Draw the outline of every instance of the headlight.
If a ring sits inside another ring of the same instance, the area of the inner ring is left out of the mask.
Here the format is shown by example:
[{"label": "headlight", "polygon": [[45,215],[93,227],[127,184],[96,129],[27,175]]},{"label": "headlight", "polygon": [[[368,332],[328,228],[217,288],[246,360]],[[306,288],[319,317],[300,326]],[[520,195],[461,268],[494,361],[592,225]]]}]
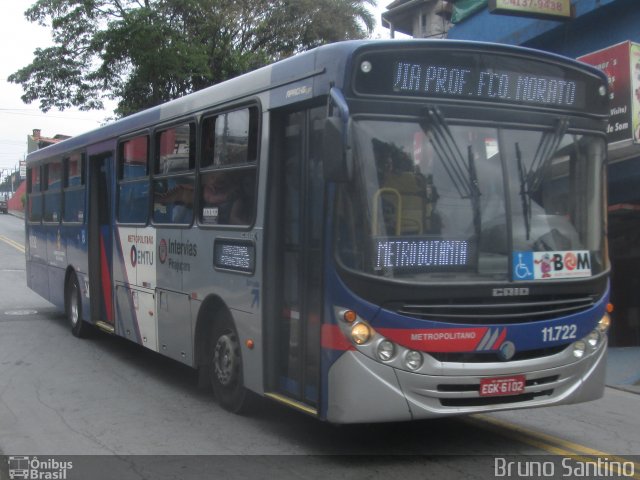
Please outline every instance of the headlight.
[{"label": "headlight", "polygon": [[600,332],[596,329],[595,328],[587,337],[587,343],[593,348],[597,347],[600,341],[601,337]]},{"label": "headlight", "polygon": [[405,357],[405,366],[409,369],[414,371],[419,369],[422,365],[423,361],[423,357],[421,353],[417,351],[409,351]]},{"label": "headlight", "polygon": [[395,353],[395,345],[391,341],[387,340],[382,340],[384,341],[380,342],[377,348],[377,355],[381,361],[388,361],[394,357]]},{"label": "headlight", "polygon": [[369,341],[372,335],[372,332],[370,327],[364,323],[359,323],[354,325],[351,331],[352,341],[358,345],[362,345]]},{"label": "headlight", "polygon": [[573,346],[573,355],[577,358],[582,358],[584,355],[586,347],[586,343],[584,341],[580,340],[580,341],[575,342]]},{"label": "headlight", "polygon": [[610,316],[606,313],[605,313],[598,323],[597,327],[596,327],[598,331],[602,334],[605,334],[608,330],[610,328],[611,322]]}]

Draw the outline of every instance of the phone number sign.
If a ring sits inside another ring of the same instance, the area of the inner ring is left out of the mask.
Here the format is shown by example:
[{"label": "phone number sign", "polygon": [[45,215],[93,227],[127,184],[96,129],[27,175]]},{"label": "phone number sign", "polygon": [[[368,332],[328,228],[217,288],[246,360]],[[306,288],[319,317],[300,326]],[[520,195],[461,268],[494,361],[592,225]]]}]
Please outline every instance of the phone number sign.
[{"label": "phone number sign", "polygon": [[489,11],[492,13],[510,15],[524,16],[538,18],[558,20],[571,19],[574,15],[574,11],[572,8],[570,0],[489,0]]}]

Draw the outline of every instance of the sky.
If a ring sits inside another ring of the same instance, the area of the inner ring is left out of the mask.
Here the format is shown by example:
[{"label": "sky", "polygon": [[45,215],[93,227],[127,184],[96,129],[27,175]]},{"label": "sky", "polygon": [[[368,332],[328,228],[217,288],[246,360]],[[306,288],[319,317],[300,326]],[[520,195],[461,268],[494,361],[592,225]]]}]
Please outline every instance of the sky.
[{"label": "sky", "polygon": [[76,135],[100,126],[107,117],[112,116],[112,112],[103,111],[81,112],[76,109],[63,111],[50,110],[46,115],[39,111],[37,102],[26,104],[20,99],[22,92],[21,86],[6,81],[8,76],[31,62],[34,50],[38,47],[45,47],[51,45],[50,31],[44,27],[28,22],[24,16],[24,11],[35,2],[30,0],[12,0],[3,2],[2,16],[0,15],[0,77],[0,169],[4,177],[8,169],[12,171],[25,156],[27,151],[27,136],[34,129],[41,129],[43,137],[52,137],[57,134]]},{"label": "sky", "polygon": [[[53,109],[46,113],[39,112],[37,100],[29,105],[21,101],[22,89],[20,85],[7,82],[7,77],[32,62],[34,50],[39,47],[44,48],[52,44],[49,29],[27,21],[23,14],[36,0],[13,0],[3,2],[2,16],[0,14],[0,74],[0,173],[2,177],[17,168],[20,162],[27,154],[27,137],[35,129],[40,129],[43,137],[53,137],[57,134],[69,135],[73,136],[94,129],[104,123],[106,119],[113,116],[112,110],[83,112],[76,109],[68,109],[61,111]],[[392,0],[378,0],[378,7],[372,10],[378,25],[373,37],[388,38],[388,31],[380,26],[380,14]]]}]

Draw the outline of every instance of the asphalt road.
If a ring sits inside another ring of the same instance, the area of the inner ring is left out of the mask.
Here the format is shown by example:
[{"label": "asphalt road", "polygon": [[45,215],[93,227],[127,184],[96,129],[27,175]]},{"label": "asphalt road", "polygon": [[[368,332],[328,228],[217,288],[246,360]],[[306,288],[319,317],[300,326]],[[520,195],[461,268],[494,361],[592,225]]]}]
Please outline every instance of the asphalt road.
[{"label": "asphalt road", "polygon": [[[74,467],[65,478],[127,479],[150,478],[396,478],[481,479],[502,477],[497,460],[556,462],[555,478],[585,478],[557,463],[574,454],[573,463],[592,454],[621,462],[634,461],[634,478],[640,478],[640,395],[607,388],[604,399],[586,404],[430,421],[335,427],[265,400],[248,416],[233,415],[220,408],[210,394],[197,388],[195,371],[120,338],[98,333],[87,341],[71,336],[63,314],[25,287],[23,222],[17,218],[0,214],[0,455],[61,459],[71,455]],[[6,465],[0,458],[0,480],[8,477]]]}]

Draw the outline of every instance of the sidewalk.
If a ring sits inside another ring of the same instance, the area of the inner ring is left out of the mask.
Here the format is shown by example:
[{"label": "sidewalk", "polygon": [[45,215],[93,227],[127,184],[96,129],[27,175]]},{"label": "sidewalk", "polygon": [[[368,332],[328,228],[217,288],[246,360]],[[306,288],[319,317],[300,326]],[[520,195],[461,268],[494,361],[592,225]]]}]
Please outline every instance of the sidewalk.
[{"label": "sidewalk", "polygon": [[25,216],[23,211],[14,210],[10,210],[9,209],[8,214],[24,219],[24,215]]},{"label": "sidewalk", "polygon": [[606,382],[607,386],[635,393],[640,394],[640,347],[609,347],[606,376]]}]

